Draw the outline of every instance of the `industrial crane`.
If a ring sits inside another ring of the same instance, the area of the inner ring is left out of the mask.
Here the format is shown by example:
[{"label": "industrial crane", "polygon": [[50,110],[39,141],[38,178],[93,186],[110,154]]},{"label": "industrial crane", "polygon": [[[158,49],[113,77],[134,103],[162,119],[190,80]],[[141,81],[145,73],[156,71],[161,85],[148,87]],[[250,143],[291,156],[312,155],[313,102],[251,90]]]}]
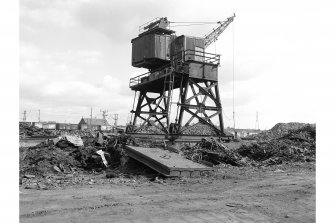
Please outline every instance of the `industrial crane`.
[{"label": "industrial crane", "polygon": [[[169,139],[174,138],[183,137],[183,135],[204,137],[200,136],[195,129],[192,129],[192,123],[196,120],[210,129],[207,134],[218,137],[228,137],[224,132],[222,109],[218,85],[218,67],[220,63],[220,55],[205,52],[205,48],[217,40],[217,39],[235,18],[235,14],[226,20],[215,23],[219,25],[203,37],[184,36],[186,35],[177,36],[171,27],[196,25],[215,24],[212,22],[171,22],[165,17],[155,19],[139,27],[139,34],[137,38],[132,39],[132,66],[142,68],[146,68],[149,72],[130,79],[129,86],[135,93],[133,108],[130,112],[136,115],[132,119],[132,126],[136,127],[138,118],[143,121],[139,129],[130,129],[128,133],[140,134],[142,127],[146,125],[158,127]],[[174,103],[176,114],[175,122],[171,122],[170,116],[172,101],[171,103],[172,93],[177,89],[179,101]],[[139,91],[139,95],[135,107],[136,95]],[[151,93],[159,94],[152,98]],[[186,118],[184,114],[188,114],[191,118]],[[183,25],[174,25],[179,23]]]}]

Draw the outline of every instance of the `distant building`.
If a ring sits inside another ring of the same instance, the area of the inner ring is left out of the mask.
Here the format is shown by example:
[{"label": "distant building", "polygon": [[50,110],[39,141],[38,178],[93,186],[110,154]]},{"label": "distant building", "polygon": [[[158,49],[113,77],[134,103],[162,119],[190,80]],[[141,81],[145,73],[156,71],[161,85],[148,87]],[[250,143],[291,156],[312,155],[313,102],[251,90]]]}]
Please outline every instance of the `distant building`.
[{"label": "distant building", "polygon": [[30,126],[32,126],[33,123],[31,122],[23,121],[19,121],[19,124],[24,124]]},{"label": "distant building", "polygon": [[49,123],[43,123],[42,126],[43,129],[55,130],[56,128],[56,123],[52,122],[47,122]]},{"label": "distant building", "polygon": [[83,130],[87,129],[98,130],[103,130],[109,128],[110,125],[107,120],[103,119],[89,118],[82,118],[79,123],[78,126],[79,129]]},{"label": "distant building", "polygon": [[32,125],[37,128],[41,128],[42,130],[43,124],[42,122],[33,122]]},{"label": "distant building", "polygon": [[59,130],[77,130],[78,128],[78,124],[62,123],[56,123],[56,129]]},{"label": "distant building", "polygon": [[[257,134],[261,132],[261,130],[257,129],[235,129],[235,131],[237,135],[237,137],[241,138],[246,137],[248,137],[252,135]],[[227,127],[226,130],[228,132],[234,134],[234,128]]]}]

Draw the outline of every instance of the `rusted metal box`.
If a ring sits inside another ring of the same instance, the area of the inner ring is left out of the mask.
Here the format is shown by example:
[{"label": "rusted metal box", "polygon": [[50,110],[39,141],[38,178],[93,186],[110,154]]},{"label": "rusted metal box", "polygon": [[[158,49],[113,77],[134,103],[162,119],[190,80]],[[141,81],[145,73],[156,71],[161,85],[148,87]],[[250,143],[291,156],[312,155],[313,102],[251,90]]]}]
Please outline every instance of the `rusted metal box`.
[{"label": "rusted metal box", "polygon": [[214,65],[201,63],[195,62],[190,62],[186,68],[186,73],[190,74],[189,75],[189,77],[208,80],[214,81],[217,81],[218,79],[218,65]]},{"label": "rusted metal box", "polygon": [[174,39],[172,43],[171,44],[171,56],[175,59],[182,61],[194,60],[195,61],[204,61],[204,40],[203,38],[187,36],[182,35]]},{"label": "rusted metal box", "polygon": [[137,67],[141,67],[150,69],[154,69],[164,65],[170,61],[170,47],[171,35],[153,33],[149,33],[149,34],[138,37],[132,40],[132,66]]}]

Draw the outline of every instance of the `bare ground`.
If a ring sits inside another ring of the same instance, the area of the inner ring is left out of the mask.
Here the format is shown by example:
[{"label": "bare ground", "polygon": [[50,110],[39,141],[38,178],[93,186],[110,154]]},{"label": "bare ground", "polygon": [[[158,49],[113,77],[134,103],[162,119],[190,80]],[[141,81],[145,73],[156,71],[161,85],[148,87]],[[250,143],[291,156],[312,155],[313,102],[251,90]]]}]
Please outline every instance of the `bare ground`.
[{"label": "bare ground", "polygon": [[163,183],[153,182],[149,180],[137,180],[105,179],[103,174],[96,176],[95,185],[76,185],[54,190],[27,190],[20,186],[20,222],[157,222],[304,222],[315,222],[315,163],[304,163],[306,164],[271,166],[273,167],[251,169],[247,168],[237,168],[229,166],[220,168],[214,176],[190,179],[165,179]]}]

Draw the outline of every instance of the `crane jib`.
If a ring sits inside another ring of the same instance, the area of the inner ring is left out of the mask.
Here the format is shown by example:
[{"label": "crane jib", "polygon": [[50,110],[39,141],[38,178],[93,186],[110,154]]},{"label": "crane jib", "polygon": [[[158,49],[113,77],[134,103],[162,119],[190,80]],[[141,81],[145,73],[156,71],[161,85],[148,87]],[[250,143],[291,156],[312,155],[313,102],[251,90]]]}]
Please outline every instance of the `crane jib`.
[{"label": "crane jib", "polygon": [[218,22],[221,24],[211,32],[204,37],[205,43],[205,48],[207,47],[216,40],[217,40],[218,36],[226,29],[231,22],[233,22],[235,16],[235,12],[233,16],[228,18],[227,20],[223,22]]}]

